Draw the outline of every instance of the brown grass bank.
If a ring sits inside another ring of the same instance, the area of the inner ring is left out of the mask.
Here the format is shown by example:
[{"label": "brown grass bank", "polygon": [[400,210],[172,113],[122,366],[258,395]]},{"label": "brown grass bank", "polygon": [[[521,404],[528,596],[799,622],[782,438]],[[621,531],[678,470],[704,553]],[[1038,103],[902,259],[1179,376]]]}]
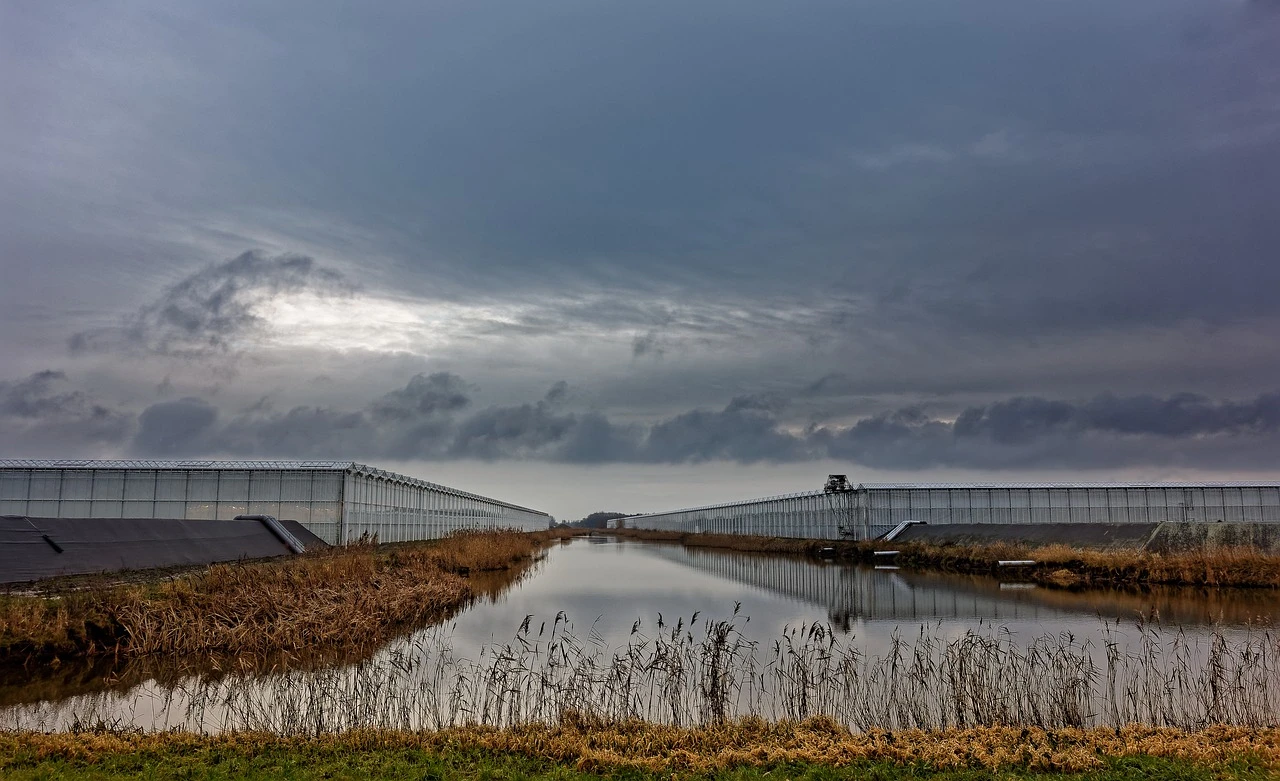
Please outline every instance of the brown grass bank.
[{"label": "brown grass bank", "polygon": [[428,623],[472,596],[468,573],[508,568],[532,557],[541,546],[566,535],[563,531],[528,532],[462,532],[441,540],[383,546],[360,544],[264,562],[217,564],[160,583],[137,582],[76,589],[36,596],[0,596],[0,663],[46,662],[78,657],[166,654],[266,654],[329,650],[355,651],[382,643],[404,628]]},{"label": "brown grass bank", "polygon": [[[876,550],[891,549],[900,551],[891,563],[904,568],[988,575],[1061,587],[1172,585],[1212,587],[1280,588],[1280,556],[1240,547],[1163,553],[1140,550],[1095,551],[1073,548],[1065,545],[1027,546],[1004,543],[979,545],[834,541],[737,535],[697,534],[626,529],[616,532],[633,539],[748,552],[788,553],[884,564],[890,560],[873,555]],[[1005,569],[997,565],[1000,560],[1032,560],[1036,564]]]},{"label": "brown grass bank", "polygon": [[157,758],[206,755],[216,763],[238,754],[257,756],[281,752],[311,761],[328,754],[357,755],[390,751],[423,751],[433,753],[482,752],[517,755],[559,763],[570,768],[600,772],[610,770],[711,772],[798,763],[835,768],[882,761],[907,769],[935,771],[965,769],[992,771],[1023,769],[1072,773],[1097,769],[1118,757],[1155,757],[1178,760],[1200,766],[1218,766],[1245,758],[1253,768],[1280,770],[1280,730],[1212,727],[1196,731],[1139,727],[1116,729],[1027,729],[999,727],[948,730],[853,733],[823,718],[776,724],[753,719],[704,728],[683,729],[638,722],[610,724],[582,723],[569,718],[559,725],[499,729],[469,727],[430,732],[400,731],[355,731],[306,737],[283,737],[254,733],[232,733],[214,737],[172,732],[154,734],[76,733],[70,734],[0,733],[0,771],[57,760],[77,766],[96,765],[127,754]]}]

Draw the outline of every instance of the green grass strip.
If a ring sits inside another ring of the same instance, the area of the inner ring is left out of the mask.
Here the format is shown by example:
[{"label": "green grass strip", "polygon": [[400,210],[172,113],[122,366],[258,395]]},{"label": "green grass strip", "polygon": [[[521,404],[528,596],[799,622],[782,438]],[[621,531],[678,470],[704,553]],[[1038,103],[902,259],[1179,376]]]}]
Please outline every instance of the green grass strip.
[{"label": "green grass strip", "polygon": [[1049,773],[1026,770],[937,770],[921,765],[906,766],[885,762],[866,762],[844,767],[798,764],[734,768],[703,773],[601,768],[584,771],[568,765],[511,754],[464,750],[433,752],[411,749],[344,750],[303,746],[271,748],[255,753],[214,746],[190,751],[143,751],[103,756],[90,763],[62,758],[41,758],[33,752],[19,752],[0,758],[0,776],[9,781],[104,779],[292,779],[362,779],[490,781],[528,779],[535,781],[570,781],[604,779],[639,781],[679,779],[717,781],[833,781],[845,779],[930,779],[934,781],[977,781],[981,779],[1017,779],[1089,781],[1119,781],[1133,779],[1158,779],[1172,781],[1208,781],[1212,779],[1272,779],[1277,776],[1245,755],[1224,764],[1209,765],[1145,756],[1108,759],[1104,768],[1078,773]]}]

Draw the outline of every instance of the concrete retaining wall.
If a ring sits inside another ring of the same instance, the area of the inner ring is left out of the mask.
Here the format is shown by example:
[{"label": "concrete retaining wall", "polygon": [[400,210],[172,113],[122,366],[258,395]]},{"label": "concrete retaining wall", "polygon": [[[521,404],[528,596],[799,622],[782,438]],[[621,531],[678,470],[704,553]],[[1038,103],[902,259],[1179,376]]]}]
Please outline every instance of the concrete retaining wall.
[{"label": "concrete retaining wall", "polygon": [[1280,528],[1273,524],[1243,523],[1163,523],[1146,546],[1148,550],[1165,552],[1205,548],[1212,549],[1227,547],[1249,547],[1269,553],[1280,553]]}]

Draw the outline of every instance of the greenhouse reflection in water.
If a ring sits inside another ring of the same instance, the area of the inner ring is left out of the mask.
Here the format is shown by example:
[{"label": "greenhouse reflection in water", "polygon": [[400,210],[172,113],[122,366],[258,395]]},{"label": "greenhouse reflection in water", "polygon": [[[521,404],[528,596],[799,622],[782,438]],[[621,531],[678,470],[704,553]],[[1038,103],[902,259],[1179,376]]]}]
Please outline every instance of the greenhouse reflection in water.
[{"label": "greenhouse reflection in water", "polygon": [[[983,684],[992,704],[1010,700],[1006,719],[1044,713],[1048,724],[1072,724],[1082,713],[1099,722],[1124,715],[1097,690],[1111,667],[1136,681],[1172,664],[1205,665],[1216,635],[1235,650],[1223,662],[1263,678],[1244,690],[1230,717],[1247,723],[1275,704],[1271,660],[1256,658],[1267,646],[1276,606],[1263,593],[1180,590],[1074,592],[1010,586],[987,578],[892,571],[791,557],[767,556],[593,537],[554,547],[531,576],[466,610],[445,626],[424,629],[390,644],[372,658],[311,669],[248,674],[172,673],[142,678],[126,689],[82,687],[59,697],[58,686],[38,687],[0,712],[0,726],[57,729],[102,725],[205,730],[244,729],[301,732],[359,726],[426,727],[478,720],[497,724],[525,718],[551,718],[562,708],[618,707],[611,713],[689,723],[728,714],[795,717],[794,697],[780,673],[796,663],[814,664],[821,647],[846,655],[844,672],[825,670],[827,677],[860,671],[859,689],[814,689],[802,701],[822,703],[853,726],[865,726],[917,710],[921,724],[945,725],[967,717],[926,691],[949,685],[922,671],[898,684],[884,678],[895,653],[925,658],[936,672],[959,660],[1000,664],[1031,679],[1008,693],[997,680]],[[691,679],[658,678],[657,657],[687,656],[686,677],[702,669],[714,633],[730,679],[736,682],[731,702],[705,703]],[[1175,702],[1170,694],[1136,692],[1125,703],[1154,702],[1143,717],[1172,722],[1206,717],[1193,709],[1197,690],[1187,687]],[[1032,682],[1057,704],[1016,700]],[[681,692],[688,710],[673,709],[663,692]],[[899,715],[879,712],[876,703],[899,698]],[[634,691],[610,689],[625,671]],[[554,647],[563,663],[550,666]]]}]

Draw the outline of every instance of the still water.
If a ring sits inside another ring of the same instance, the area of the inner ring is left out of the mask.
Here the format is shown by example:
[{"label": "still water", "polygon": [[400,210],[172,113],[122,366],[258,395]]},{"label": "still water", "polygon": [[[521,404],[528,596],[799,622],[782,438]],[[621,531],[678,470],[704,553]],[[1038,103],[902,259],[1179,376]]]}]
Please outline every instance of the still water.
[{"label": "still water", "polygon": [[[793,557],[739,553],[593,536],[560,543],[512,583],[487,583],[488,594],[442,626],[423,629],[390,643],[371,658],[249,673],[166,669],[144,660],[122,668],[60,671],[0,682],[0,726],[59,730],[93,726],[306,732],[357,726],[430,727],[473,721],[496,723],[553,718],[569,708],[687,723],[750,713],[779,718],[829,713],[854,726],[942,726],[970,721],[1031,721],[1037,723],[1265,721],[1277,712],[1276,641],[1269,632],[1280,611],[1272,592],[1181,589],[1063,591],[978,577],[909,572]],[[1223,700],[1221,677],[1233,671],[1235,699]],[[1208,665],[1215,643],[1228,650]],[[1202,702],[1201,687],[1218,699]]]},{"label": "still water", "polygon": [[740,553],[594,536],[559,546],[540,564],[534,576],[504,592],[495,602],[472,608],[453,622],[460,647],[509,641],[527,615],[537,622],[550,621],[562,610],[579,627],[591,627],[613,644],[624,641],[637,619],[654,625],[661,616],[665,623],[697,613],[708,618],[729,618],[740,603],[739,615],[749,618],[750,636],[763,641],[777,636],[785,627],[820,622],[873,644],[897,627],[903,631],[937,623],[960,630],[991,622],[1024,634],[1093,631],[1101,619],[1154,619],[1183,626],[1265,624],[1280,616],[1280,603],[1269,590],[1158,589],[1142,593],[1113,590],[1067,591],[999,581],[987,577],[914,572],[824,561],[803,557]]}]

